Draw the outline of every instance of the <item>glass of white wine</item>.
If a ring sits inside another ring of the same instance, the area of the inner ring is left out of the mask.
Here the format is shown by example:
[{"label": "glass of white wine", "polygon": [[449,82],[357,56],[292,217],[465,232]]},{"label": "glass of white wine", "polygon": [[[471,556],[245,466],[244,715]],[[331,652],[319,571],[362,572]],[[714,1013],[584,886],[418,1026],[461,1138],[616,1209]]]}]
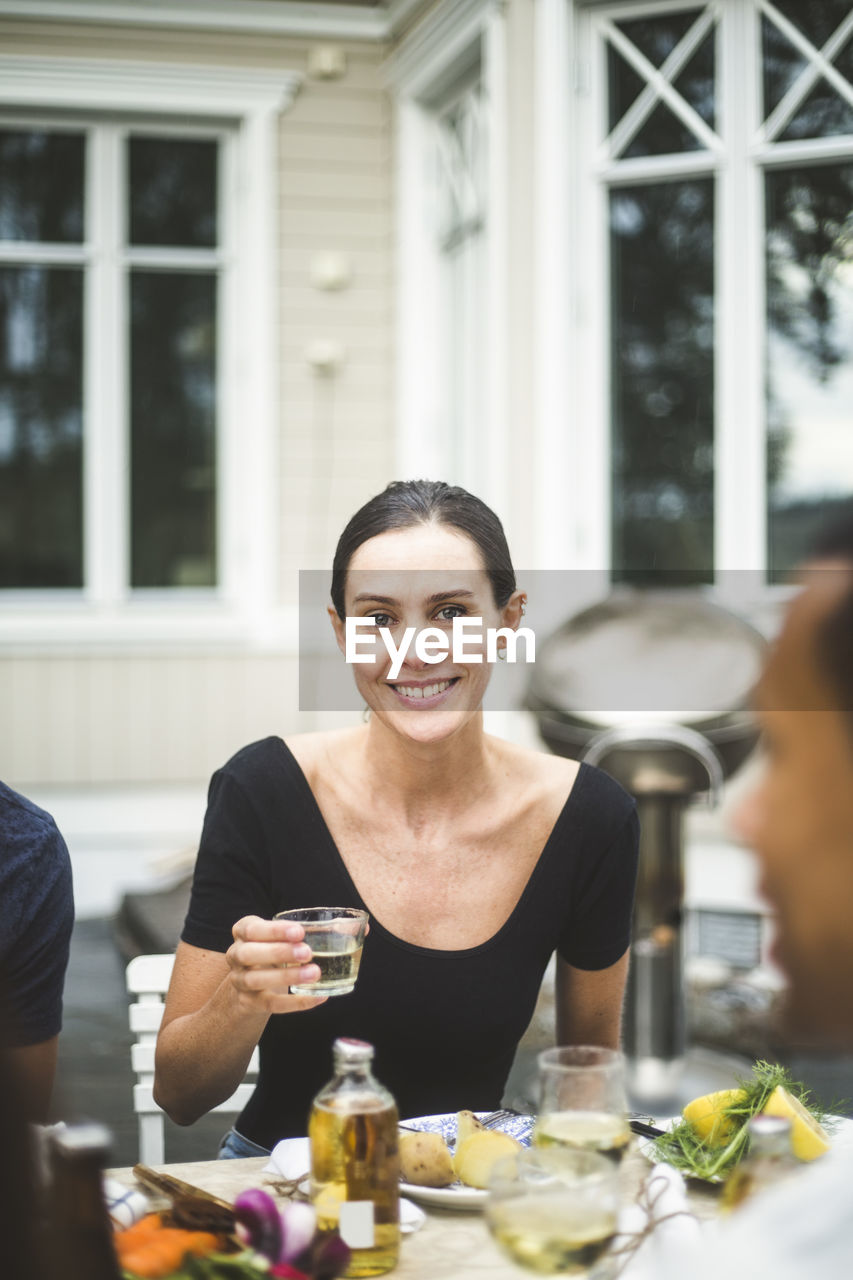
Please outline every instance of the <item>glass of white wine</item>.
[{"label": "glass of white wine", "polygon": [[502,1251],[521,1267],[542,1274],[563,1274],[594,1277],[609,1267],[607,1251],[617,1232],[619,1199],[617,1167],[597,1152],[554,1147],[528,1149],[499,1162],[491,1177],[485,1215],[487,1225]]},{"label": "glass of white wine", "polygon": [[597,1046],[557,1046],[538,1055],[540,1101],[533,1137],[534,1144],[540,1147],[554,1146],[602,1152],[618,1164],[627,1149],[632,1135],[628,1124],[624,1080],[624,1057],[618,1051]]},{"label": "glass of white wine", "polygon": [[290,992],[296,995],[321,995],[334,996],[348,994],[354,989],[359,969],[368,919],[367,911],[351,908],[327,907],[312,907],[286,910],[275,914],[274,919],[291,921],[301,924],[305,931],[304,941],[312,950],[311,962],[320,967],[321,977],[315,982],[291,985]]}]

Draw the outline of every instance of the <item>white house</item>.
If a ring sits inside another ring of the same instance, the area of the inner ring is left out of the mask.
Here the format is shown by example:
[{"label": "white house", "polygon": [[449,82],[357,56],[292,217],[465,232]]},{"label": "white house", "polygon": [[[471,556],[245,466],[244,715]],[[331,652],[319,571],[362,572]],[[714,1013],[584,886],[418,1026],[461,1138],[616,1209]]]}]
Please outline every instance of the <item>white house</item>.
[{"label": "white house", "polygon": [[193,842],[210,772],[247,740],[328,722],[297,704],[298,570],[326,568],[345,518],[391,478],[423,474],[460,482],[482,496],[503,516],[519,568],[573,568],[622,583],[654,569],[658,580],[735,591],[758,617],[772,616],[778,577],[804,549],[815,525],[853,489],[853,15],[849,0],[400,0],[371,4],[241,0],[0,0],[0,777],[51,807],[70,839],[84,911],[110,909],[121,889],[150,875],[149,858]]}]

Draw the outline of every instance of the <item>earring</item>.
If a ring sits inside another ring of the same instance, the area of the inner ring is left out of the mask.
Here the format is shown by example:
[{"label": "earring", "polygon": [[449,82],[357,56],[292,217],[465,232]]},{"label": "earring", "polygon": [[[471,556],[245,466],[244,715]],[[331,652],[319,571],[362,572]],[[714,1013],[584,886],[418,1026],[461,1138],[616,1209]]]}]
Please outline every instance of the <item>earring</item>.
[{"label": "earring", "polygon": [[505,645],[498,648],[497,653],[497,658],[502,661],[506,661],[507,656],[506,647]]},{"label": "earring", "polygon": [[522,617],[526,616],[526,611],[527,597],[522,595],[520,605],[520,612]]}]

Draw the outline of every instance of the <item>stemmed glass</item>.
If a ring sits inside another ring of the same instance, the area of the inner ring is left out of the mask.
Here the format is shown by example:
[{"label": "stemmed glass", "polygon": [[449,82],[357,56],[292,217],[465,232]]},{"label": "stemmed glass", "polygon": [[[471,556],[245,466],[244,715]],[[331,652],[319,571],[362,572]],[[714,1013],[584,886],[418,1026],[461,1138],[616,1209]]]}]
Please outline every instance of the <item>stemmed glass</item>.
[{"label": "stemmed glass", "polygon": [[485,1215],[487,1226],[502,1250],[519,1266],[538,1273],[587,1274],[601,1261],[618,1230],[618,1168],[598,1152],[560,1148],[544,1149],[533,1148],[499,1162],[492,1175]]},{"label": "stemmed glass", "polygon": [[597,1046],[563,1046],[544,1051],[538,1055],[540,1094],[540,1103],[533,1136],[534,1144],[540,1147],[555,1146],[602,1152],[618,1164],[632,1136],[628,1124],[624,1080],[624,1057],[617,1051]]}]

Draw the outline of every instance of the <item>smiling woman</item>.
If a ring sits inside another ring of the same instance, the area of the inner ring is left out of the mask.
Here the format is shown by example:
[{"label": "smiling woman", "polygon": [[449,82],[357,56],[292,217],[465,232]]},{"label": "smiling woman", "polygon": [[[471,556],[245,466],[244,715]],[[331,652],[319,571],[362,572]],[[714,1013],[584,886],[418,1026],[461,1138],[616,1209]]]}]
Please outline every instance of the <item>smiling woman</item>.
[{"label": "smiling woman", "polygon": [[[490,629],[501,646],[515,636],[524,609],[500,521],[477,497],[442,483],[420,481],[390,486],[355,515],[341,536],[334,562],[330,618],[343,651],[350,617],[385,630],[391,642],[351,668],[371,715],[362,727],[282,739],[271,737],[242,749],[213,777],[192,894],[158,1042],[155,1097],[176,1121],[188,1124],[234,1091],[256,1042],[261,1052],[258,1085],[223,1153],[269,1148],[281,1137],[304,1133],[311,1098],[328,1073],[332,1040],[351,1035],[374,1043],[379,1075],[395,1094],[402,1116],[496,1108],[550,956],[558,951],[557,1036],[563,1042],[617,1044],[639,836],[633,800],[611,779],[591,767],[514,746],[484,733],[482,703],[491,668],[482,644]],[[299,925],[270,919],[278,911],[320,902],[366,909],[372,919],[354,992],[330,1001],[289,991],[320,977]],[[447,643],[461,619],[472,622],[462,656]]]}]

